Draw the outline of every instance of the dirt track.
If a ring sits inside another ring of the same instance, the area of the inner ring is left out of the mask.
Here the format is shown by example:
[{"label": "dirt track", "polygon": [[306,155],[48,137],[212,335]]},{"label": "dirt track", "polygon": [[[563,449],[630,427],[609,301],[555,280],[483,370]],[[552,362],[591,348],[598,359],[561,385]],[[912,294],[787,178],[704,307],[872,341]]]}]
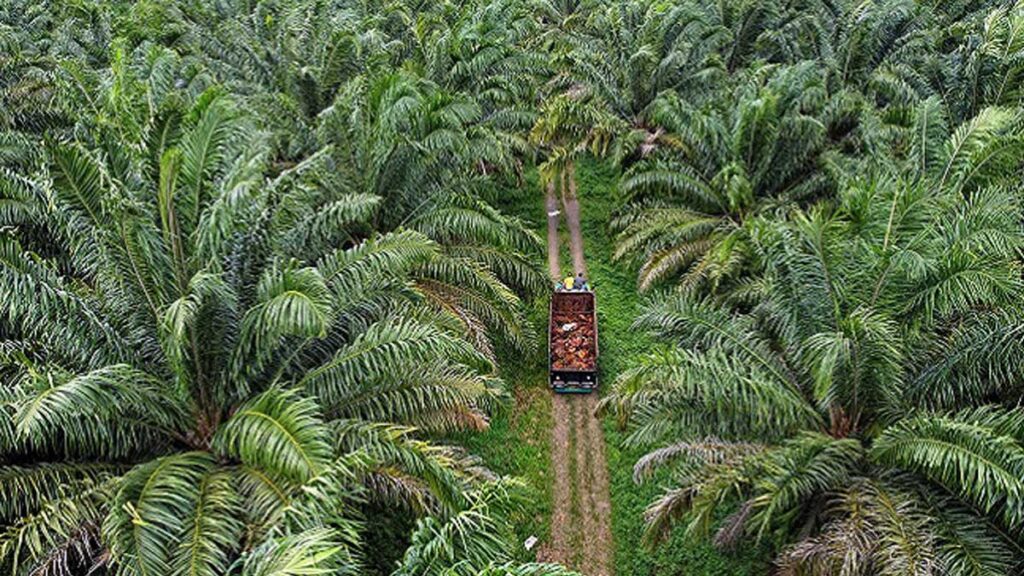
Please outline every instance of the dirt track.
[{"label": "dirt track", "polygon": [[552,182],[547,184],[546,193],[545,207],[547,215],[547,235],[548,255],[549,273],[552,279],[557,282],[560,278],[561,273],[560,269],[559,236],[558,230],[560,217],[558,197],[555,194],[555,184]]},{"label": "dirt track", "polygon": [[[551,539],[540,551],[540,560],[562,563],[588,576],[610,576],[612,572],[611,506],[603,434],[600,422],[594,415],[598,395],[553,395],[553,421],[551,445],[552,469],[554,481]],[[569,195],[563,196],[563,206],[570,235],[570,249],[575,271],[586,273],[578,202],[575,195],[574,176],[570,181]],[[549,270],[554,282],[560,278],[558,235],[558,204],[552,185],[547,192]]]}]

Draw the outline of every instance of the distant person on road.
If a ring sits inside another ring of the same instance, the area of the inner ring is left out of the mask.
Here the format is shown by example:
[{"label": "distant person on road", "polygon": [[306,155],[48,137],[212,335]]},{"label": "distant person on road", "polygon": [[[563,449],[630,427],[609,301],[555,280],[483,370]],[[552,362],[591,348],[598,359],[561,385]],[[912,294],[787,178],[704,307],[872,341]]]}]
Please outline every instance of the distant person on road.
[{"label": "distant person on road", "polygon": [[574,285],[576,290],[584,291],[588,290],[587,282],[582,272],[579,272],[577,276],[574,281]]}]

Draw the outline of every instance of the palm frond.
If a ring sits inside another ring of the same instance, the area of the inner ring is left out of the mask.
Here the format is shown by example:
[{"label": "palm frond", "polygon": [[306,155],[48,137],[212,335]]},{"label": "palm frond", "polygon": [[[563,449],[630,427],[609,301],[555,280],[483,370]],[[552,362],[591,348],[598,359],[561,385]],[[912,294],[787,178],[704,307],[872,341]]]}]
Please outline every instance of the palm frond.
[{"label": "palm frond", "polygon": [[300,484],[315,476],[329,461],[332,454],[326,429],[319,408],[313,400],[301,397],[295,392],[271,389],[261,394],[241,406],[218,431],[212,443],[220,454],[237,459],[249,466]]},{"label": "palm frond", "polygon": [[192,576],[211,576],[226,573],[243,530],[243,524],[240,518],[240,499],[232,483],[232,478],[226,471],[216,470],[206,474],[199,482],[195,504],[186,521],[184,535],[177,550],[173,554],[170,564],[172,572]]},{"label": "palm frond", "polygon": [[1021,503],[1021,471],[1017,469],[1022,449],[1020,443],[1021,415],[1003,410],[991,409],[983,411],[968,411],[946,416],[917,416],[896,423],[881,434],[871,450],[872,458],[881,463],[920,474],[944,487],[987,514],[992,514],[1008,527],[1015,529],[1024,519]]},{"label": "palm frond", "polygon": [[335,532],[329,528],[317,528],[269,540],[245,556],[241,565],[241,573],[246,576],[311,576],[332,574],[347,575],[357,573],[358,566],[351,563]]},{"label": "palm frond", "polygon": [[170,572],[172,561],[190,526],[188,521],[196,504],[203,478],[215,465],[212,457],[206,453],[192,452],[163,457],[138,466],[127,473],[119,484],[116,495],[111,502],[110,511],[103,523],[103,538],[109,547],[113,561],[139,574],[165,574]]}]

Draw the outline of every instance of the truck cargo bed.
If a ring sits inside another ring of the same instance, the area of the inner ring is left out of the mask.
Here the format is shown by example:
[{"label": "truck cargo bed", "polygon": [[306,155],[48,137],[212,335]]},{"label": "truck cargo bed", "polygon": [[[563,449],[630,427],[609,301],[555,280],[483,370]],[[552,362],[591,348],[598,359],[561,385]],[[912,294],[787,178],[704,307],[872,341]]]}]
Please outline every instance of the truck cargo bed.
[{"label": "truck cargo bed", "polygon": [[596,316],[596,298],[593,292],[585,291],[557,291],[552,294],[549,315],[549,383],[556,392],[590,392],[597,388],[598,334]]}]

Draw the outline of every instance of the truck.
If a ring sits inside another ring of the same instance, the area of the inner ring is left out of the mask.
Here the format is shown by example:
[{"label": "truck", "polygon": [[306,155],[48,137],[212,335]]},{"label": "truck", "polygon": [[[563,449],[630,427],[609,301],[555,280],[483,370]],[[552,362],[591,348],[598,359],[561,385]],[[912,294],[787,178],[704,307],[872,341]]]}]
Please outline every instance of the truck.
[{"label": "truck", "polygon": [[552,295],[549,310],[548,346],[549,352],[549,384],[556,393],[589,393],[597,389],[598,381],[598,330],[596,312],[596,295],[591,291],[555,291]]}]

